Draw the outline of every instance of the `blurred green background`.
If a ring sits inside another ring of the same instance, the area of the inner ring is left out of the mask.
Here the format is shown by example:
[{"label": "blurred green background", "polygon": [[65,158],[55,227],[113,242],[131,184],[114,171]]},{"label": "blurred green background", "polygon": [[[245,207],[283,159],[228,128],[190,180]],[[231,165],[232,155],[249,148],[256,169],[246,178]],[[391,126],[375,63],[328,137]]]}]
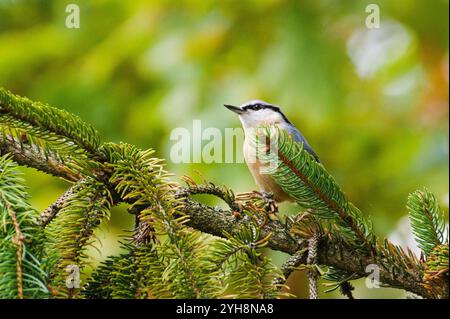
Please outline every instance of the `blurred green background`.
[{"label": "blurred green background", "polygon": [[[191,128],[193,119],[201,119],[203,128],[241,127],[237,117],[222,107],[222,103],[237,104],[256,98],[280,105],[288,117],[300,128],[327,168],[355,204],[371,217],[377,234],[390,237],[400,244],[415,245],[409,235],[405,205],[408,193],[425,186],[435,193],[448,216],[449,195],[448,174],[448,67],[449,5],[447,0],[425,1],[403,0],[390,1],[272,0],[237,1],[135,1],[101,0],[96,1],[0,0],[0,85],[18,94],[62,108],[79,115],[98,129],[104,141],[124,141],[145,148],[155,148],[157,157],[168,158],[173,142],[169,139],[172,129],[179,127]],[[167,168],[176,174],[175,181],[183,174],[196,175],[196,169],[210,181],[227,185],[237,192],[256,189],[245,164],[175,164],[168,161]],[[111,219],[98,234],[101,244],[91,253],[94,263],[119,249],[117,241],[131,229],[133,221],[121,206],[114,209]],[[24,169],[34,205],[41,210],[56,199],[68,186],[65,182],[29,169]],[[377,298],[405,297],[405,293],[392,289],[366,289],[363,280],[358,280],[354,297]],[[368,29],[365,24],[366,7],[371,2],[380,6],[381,29]],[[80,29],[66,28],[66,7],[70,2],[80,6]],[[289,281],[298,297],[307,297],[305,281],[301,274],[295,274]],[[299,210],[295,205],[282,204],[281,211],[291,215]],[[275,263],[280,264],[287,256],[274,252]],[[337,298],[338,294],[322,294],[322,298]]]}]

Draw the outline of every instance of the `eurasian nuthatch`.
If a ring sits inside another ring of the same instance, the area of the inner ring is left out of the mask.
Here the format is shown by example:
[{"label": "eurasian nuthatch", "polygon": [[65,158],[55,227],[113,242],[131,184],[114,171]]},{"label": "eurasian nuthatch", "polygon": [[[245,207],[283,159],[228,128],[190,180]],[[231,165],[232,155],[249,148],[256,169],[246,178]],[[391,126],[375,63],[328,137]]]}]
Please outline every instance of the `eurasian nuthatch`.
[{"label": "eurasian nuthatch", "polygon": [[251,156],[254,156],[254,151],[249,140],[251,138],[249,135],[262,125],[268,125],[275,126],[291,135],[295,142],[303,142],[304,147],[319,163],[319,159],[310,146],[307,141],[301,133],[287,118],[282,112],[279,107],[259,100],[253,100],[238,107],[225,104],[228,109],[238,114],[245,133],[245,137],[243,149],[244,158],[254,178],[256,183],[264,193],[273,193],[273,197],[276,202],[281,202],[287,200],[292,201],[289,195],[285,193],[279,185],[277,185],[270,175],[261,173],[261,165],[258,160],[254,160]]}]

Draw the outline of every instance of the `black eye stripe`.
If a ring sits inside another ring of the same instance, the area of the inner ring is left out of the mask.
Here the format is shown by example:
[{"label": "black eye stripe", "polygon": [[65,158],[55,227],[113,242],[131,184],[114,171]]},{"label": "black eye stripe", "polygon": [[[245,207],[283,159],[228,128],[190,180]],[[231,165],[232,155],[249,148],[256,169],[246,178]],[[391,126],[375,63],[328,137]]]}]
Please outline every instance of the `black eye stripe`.
[{"label": "black eye stripe", "polygon": [[255,104],[247,105],[241,108],[244,110],[252,110],[269,109],[280,114],[286,122],[287,123],[292,124],[282,112],[278,106],[267,104],[263,104],[257,103]]},{"label": "black eye stripe", "polygon": [[270,109],[277,112],[279,111],[279,108],[275,106],[270,105],[256,104],[250,104],[252,105],[247,105],[242,108],[245,110],[255,110],[266,109]]},{"label": "black eye stripe", "polygon": [[245,108],[251,110],[256,110],[261,108],[261,106],[257,104],[252,104],[254,105],[250,105]]}]

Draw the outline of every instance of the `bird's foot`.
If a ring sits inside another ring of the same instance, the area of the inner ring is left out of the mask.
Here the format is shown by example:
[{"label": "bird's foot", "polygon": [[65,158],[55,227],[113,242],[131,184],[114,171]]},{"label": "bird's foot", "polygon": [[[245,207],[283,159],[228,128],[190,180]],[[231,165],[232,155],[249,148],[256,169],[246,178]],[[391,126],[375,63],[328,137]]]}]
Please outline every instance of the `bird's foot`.
[{"label": "bird's foot", "polygon": [[278,211],[278,207],[276,201],[275,201],[273,193],[262,191],[261,193],[260,191],[261,198],[265,203],[265,208],[268,212],[270,217],[271,214],[276,214]]},{"label": "bird's foot", "polygon": [[255,205],[261,209],[263,209],[267,217],[264,226],[268,219],[273,221],[278,219],[276,215],[278,211],[278,207],[274,197],[273,193],[261,191],[262,192],[256,191],[250,192],[237,194],[236,199],[239,201],[243,201]]}]

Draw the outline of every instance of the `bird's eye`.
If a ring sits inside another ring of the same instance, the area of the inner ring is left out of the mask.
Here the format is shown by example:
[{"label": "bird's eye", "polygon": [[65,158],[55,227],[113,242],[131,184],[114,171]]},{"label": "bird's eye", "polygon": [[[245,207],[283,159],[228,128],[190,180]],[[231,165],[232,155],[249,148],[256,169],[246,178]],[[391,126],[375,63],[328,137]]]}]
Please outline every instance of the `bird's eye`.
[{"label": "bird's eye", "polygon": [[256,110],[260,110],[261,109],[261,105],[259,104],[257,104],[253,106],[253,109]]}]

